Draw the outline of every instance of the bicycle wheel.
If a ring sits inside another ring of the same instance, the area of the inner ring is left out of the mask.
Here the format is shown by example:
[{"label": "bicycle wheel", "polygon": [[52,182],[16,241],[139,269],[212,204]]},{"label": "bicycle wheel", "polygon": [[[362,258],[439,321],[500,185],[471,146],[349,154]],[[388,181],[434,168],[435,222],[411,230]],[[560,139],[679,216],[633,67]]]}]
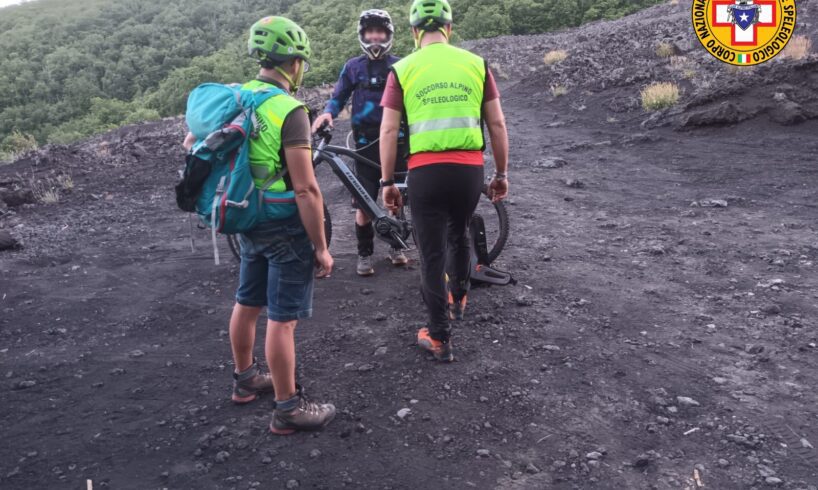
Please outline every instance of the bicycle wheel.
[{"label": "bicycle wheel", "polygon": [[240,245],[238,239],[238,235],[225,235],[228,245],[233,256],[236,261],[240,261]]},{"label": "bicycle wheel", "polygon": [[[237,235],[225,235],[230,250],[236,260],[240,262],[240,245]],[[324,225],[326,238],[328,248],[330,244],[332,236],[332,222],[329,210],[325,202],[324,207]]]},{"label": "bicycle wheel", "polygon": [[[485,193],[478,203],[475,213],[480,215],[483,219],[485,225],[485,229],[488,248],[487,255],[489,265],[499,257],[507,243],[510,235],[510,229],[508,211],[503,201],[493,204]],[[412,217],[409,206],[407,204],[399,214],[399,218],[406,220],[411,222]],[[412,238],[417,247],[417,239],[413,228]]]},{"label": "bicycle wheel", "polygon": [[510,234],[508,210],[502,201],[497,203],[492,203],[488,195],[484,193],[478,204],[475,214],[479,214],[483,219],[485,223],[485,229],[488,248],[488,257],[489,265],[495,261],[500,255],[507,243]]}]

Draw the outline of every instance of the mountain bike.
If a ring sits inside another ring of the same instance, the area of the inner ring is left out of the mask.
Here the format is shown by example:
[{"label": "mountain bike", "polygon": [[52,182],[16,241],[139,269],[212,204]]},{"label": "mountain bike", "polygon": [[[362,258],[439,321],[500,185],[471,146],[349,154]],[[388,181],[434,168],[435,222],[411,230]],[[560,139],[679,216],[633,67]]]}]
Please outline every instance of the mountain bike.
[{"label": "mountain bike", "polygon": [[[360,164],[379,169],[380,165],[364,157],[350,148],[330,145],[333,133],[326,127],[316,132],[313,159],[314,169],[323,163],[328,163],[335,175],[358,203],[361,209],[372,221],[376,237],[397,249],[406,250],[410,249],[409,242],[414,241],[409,202],[408,183],[397,184],[403,198],[404,206],[395,216],[368,195],[361,183],[342,157],[347,157]],[[472,222],[471,231],[477,271],[491,276],[492,272],[488,268],[500,255],[509,238],[509,217],[504,202],[492,203],[488,195],[486,186]],[[332,235],[332,223],[329,211],[325,204],[324,208],[325,230],[328,246]],[[238,260],[239,256],[238,236],[228,235],[227,239],[232,252]],[[404,180],[408,173],[397,172],[395,176],[396,181]]]}]

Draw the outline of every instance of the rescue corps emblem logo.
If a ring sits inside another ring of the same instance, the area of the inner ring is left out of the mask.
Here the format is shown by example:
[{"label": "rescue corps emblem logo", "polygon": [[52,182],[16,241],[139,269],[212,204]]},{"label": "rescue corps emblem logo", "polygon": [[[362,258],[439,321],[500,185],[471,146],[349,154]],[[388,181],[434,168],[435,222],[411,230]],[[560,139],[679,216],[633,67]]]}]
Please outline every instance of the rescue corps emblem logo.
[{"label": "rescue corps emblem logo", "polygon": [[796,24],[796,9],[795,0],[693,0],[692,16],[695,33],[703,46],[716,58],[726,63],[741,66],[756,65],[770,60],[781,52],[792,37]]}]

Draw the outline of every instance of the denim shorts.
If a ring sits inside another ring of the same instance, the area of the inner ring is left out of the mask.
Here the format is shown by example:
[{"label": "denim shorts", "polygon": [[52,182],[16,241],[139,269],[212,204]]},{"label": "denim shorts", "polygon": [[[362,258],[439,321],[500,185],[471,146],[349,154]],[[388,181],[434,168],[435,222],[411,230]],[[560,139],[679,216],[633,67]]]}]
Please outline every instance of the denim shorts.
[{"label": "denim shorts", "polygon": [[298,216],[296,215],[291,218],[263,223],[248,234],[239,235],[241,250],[240,282],[236,297],[237,304],[252,307],[267,307],[268,319],[277,322],[288,322],[311,317],[313,297],[315,268],[314,249]]}]

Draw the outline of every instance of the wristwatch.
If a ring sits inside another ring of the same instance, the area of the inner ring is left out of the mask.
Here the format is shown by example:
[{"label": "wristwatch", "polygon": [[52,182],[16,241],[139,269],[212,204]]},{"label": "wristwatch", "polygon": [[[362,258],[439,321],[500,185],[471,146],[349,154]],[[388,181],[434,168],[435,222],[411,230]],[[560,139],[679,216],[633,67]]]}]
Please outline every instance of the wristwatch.
[{"label": "wristwatch", "polygon": [[386,180],[381,179],[380,182],[380,187],[389,187],[395,185],[395,181],[394,179]]},{"label": "wristwatch", "polygon": [[507,179],[508,177],[507,173],[504,173],[496,172],[494,176],[494,179],[500,181],[508,180]]}]

